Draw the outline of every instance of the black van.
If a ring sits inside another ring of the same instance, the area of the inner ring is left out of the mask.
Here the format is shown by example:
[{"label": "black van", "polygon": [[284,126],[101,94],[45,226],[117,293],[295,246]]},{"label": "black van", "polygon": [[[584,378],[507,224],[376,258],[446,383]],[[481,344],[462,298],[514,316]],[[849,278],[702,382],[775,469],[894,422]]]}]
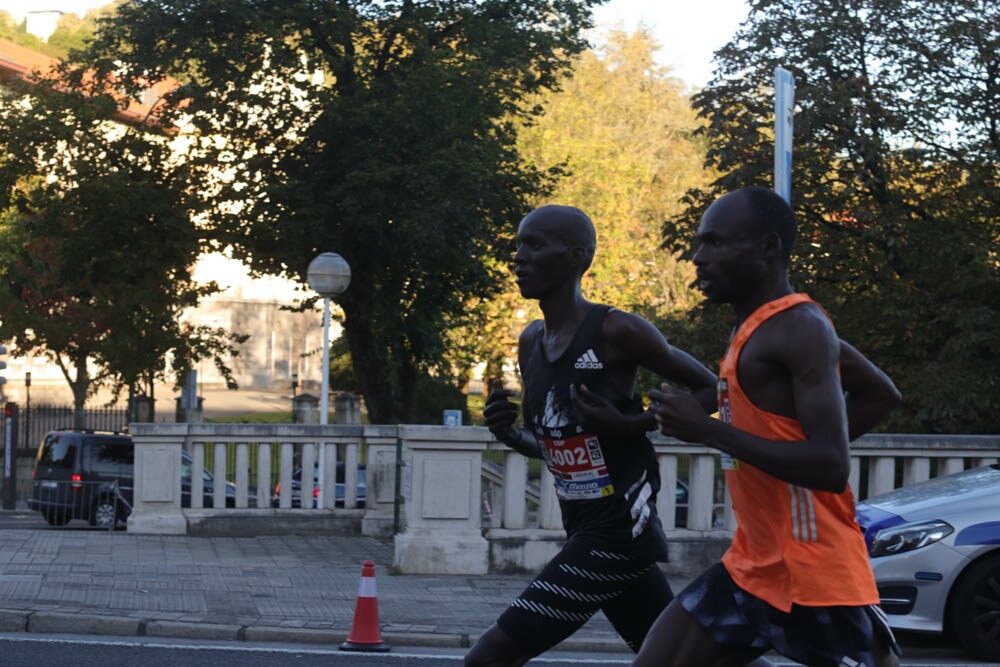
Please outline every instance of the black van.
[{"label": "black van", "polygon": [[[74,519],[80,519],[105,529],[111,529],[130,515],[133,501],[134,459],[134,446],[130,435],[114,432],[61,430],[47,433],[38,448],[33,473],[32,496],[28,501],[29,508],[41,512],[50,525],[61,526]],[[190,506],[191,461],[188,453],[183,453],[182,478],[182,507]],[[210,472],[204,470],[204,507],[213,507],[214,478]],[[227,506],[235,506],[235,486],[226,482]]]}]

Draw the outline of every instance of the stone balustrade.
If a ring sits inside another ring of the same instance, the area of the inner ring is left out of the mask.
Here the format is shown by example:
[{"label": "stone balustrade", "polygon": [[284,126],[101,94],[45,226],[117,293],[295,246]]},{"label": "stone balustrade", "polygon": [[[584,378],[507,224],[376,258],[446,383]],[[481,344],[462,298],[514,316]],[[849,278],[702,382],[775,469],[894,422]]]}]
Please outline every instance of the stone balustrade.
[{"label": "stone balustrade", "polygon": [[[134,509],[128,521],[129,532],[163,534],[218,532],[247,535],[354,529],[370,535],[395,536],[395,566],[407,573],[484,573],[490,570],[537,568],[556,552],[564,536],[551,476],[539,461],[531,461],[496,442],[485,428],[468,426],[167,423],[131,423],[136,450]],[[734,524],[716,451],[701,445],[684,443],[652,434],[662,483],[656,506],[672,544],[671,559],[696,571],[718,554],[704,544],[726,545]],[[914,435],[867,435],[852,445],[850,484],[858,500],[936,476],[997,462],[1000,436]],[[295,469],[309,470],[321,461],[328,489],[314,508],[307,486],[300,504],[293,502],[292,477]],[[204,471],[235,484],[235,494],[216,482],[210,508],[201,507]],[[182,507],[182,450],[191,454],[191,507]],[[344,498],[335,502],[332,481],[339,461],[344,463]],[[358,506],[357,481],[361,462],[366,466],[367,489],[362,508]]]}]

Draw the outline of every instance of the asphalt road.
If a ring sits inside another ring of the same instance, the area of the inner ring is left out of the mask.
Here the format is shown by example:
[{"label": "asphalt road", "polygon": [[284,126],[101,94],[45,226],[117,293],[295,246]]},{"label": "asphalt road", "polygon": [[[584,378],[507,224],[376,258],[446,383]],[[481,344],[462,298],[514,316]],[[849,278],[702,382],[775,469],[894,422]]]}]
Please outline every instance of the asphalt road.
[{"label": "asphalt road", "polygon": [[[376,654],[345,652],[336,647],[296,645],[271,643],[267,644],[57,635],[0,634],[0,653],[4,667],[35,667],[39,665],[72,665],[76,667],[249,667],[283,665],[298,667],[411,667],[454,667],[462,664],[462,649],[394,648],[389,652]],[[569,652],[550,652],[529,663],[557,667],[577,667],[581,665],[629,665],[629,656],[623,653]],[[931,656],[905,660],[902,664],[908,667],[981,667],[987,663],[960,660],[950,657]],[[780,658],[770,658],[775,667],[786,667],[796,664]]]}]

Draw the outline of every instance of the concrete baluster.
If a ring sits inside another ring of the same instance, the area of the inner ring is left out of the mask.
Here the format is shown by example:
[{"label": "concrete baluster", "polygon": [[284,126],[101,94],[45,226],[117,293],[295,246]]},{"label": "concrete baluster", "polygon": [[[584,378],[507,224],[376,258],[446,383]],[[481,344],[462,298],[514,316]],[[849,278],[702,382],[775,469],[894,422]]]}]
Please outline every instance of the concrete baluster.
[{"label": "concrete baluster", "polygon": [[300,453],[301,479],[300,490],[301,508],[306,509],[313,509],[313,504],[316,498],[315,494],[316,480],[316,461],[317,457],[316,446],[314,443],[306,443],[301,446]]},{"label": "concrete baluster", "polygon": [[248,508],[250,471],[249,468],[249,445],[245,442],[240,442],[236,444],[235,473],[235,481],[236,487],[235,508]]},{"label": "concrete baluster", "polygon": [[522,529],[526,527],[527,513],[526,491],[527,487],[528,458],[512,450],[505,450],[504,455],[502,521],[502,527],[510,529]]},{"label": "concrete baluster", "polygon": [[193,442],[191,449],[191,455],[192,459],[191,470],[190,497],[190,507],[196,509],[200,509],[204,507],[204,479],[205,445],[203,442]]},{"label": "concrete baluster", "polygon": [[716,458],[714,455],[700,454],[693,454],[690,461],[689,472],[689,505],[687,519],[689,529],[703,531],[711,529],[714,491],[714,482]]},{"label": "concrete baluster", "polygon": [[279,508],[291,508],[291,503],[293,466],[294,464],[294,444],[286,442],[281,444],[279,478],[280,489],[279,494]]},{"label": "concrete baluster", "polygon": [[930,478],[930,457],[916,457],[914,458],[906,458],[903,462],[903,486],[915,484],[926,480]]},{"label": "concrete baluster", "polygon": [[225,443],[218,442],[214,444],[214,460],[213,473],[214,477],[213,498],[213,507],[218,508],[224,508],[226,505],[225,501],[226,497],[226,486],[225,482],[228,478],[227,469],[227,447]]},{"label": "concrete baluster", "polygon": [[657,511],[664,529],[671,530],[676,527],[676,492],[678,473],[677,455],[673,454],[661,454],[657,456],[661,487],[657,499]]},{"label": "concrete baluster", "polygon": [[257,497],[257,508],[263,508],[270,507],[271,483],[271,443],[265,442],[258,443],[257,475],[256,479]]},{"label": "concrete baluster", "polygon": [[345,447],[345,478],[344,508],[357,508],[357,502],[358,467],[359,459],[359,448],[357,443],[348,443]]}]

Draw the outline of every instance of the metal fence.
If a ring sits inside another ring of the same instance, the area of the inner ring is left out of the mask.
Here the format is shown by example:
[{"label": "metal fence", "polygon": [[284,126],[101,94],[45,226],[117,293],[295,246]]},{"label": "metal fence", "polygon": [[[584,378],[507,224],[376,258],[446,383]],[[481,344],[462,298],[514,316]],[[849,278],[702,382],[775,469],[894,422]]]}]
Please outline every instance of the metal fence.
[{"label": "metal fence", "polygon": [[[42,405],[21,406],[19,414],[19,448],[34,450],[48,431],[72,428],[74,423],[74,409],[70,406]],[[98,408],[85,408],[84,413],[84,428],[89,430],[108,431],[124,431],[127,427],[127,411],[126,407],[113,406]]]}]

